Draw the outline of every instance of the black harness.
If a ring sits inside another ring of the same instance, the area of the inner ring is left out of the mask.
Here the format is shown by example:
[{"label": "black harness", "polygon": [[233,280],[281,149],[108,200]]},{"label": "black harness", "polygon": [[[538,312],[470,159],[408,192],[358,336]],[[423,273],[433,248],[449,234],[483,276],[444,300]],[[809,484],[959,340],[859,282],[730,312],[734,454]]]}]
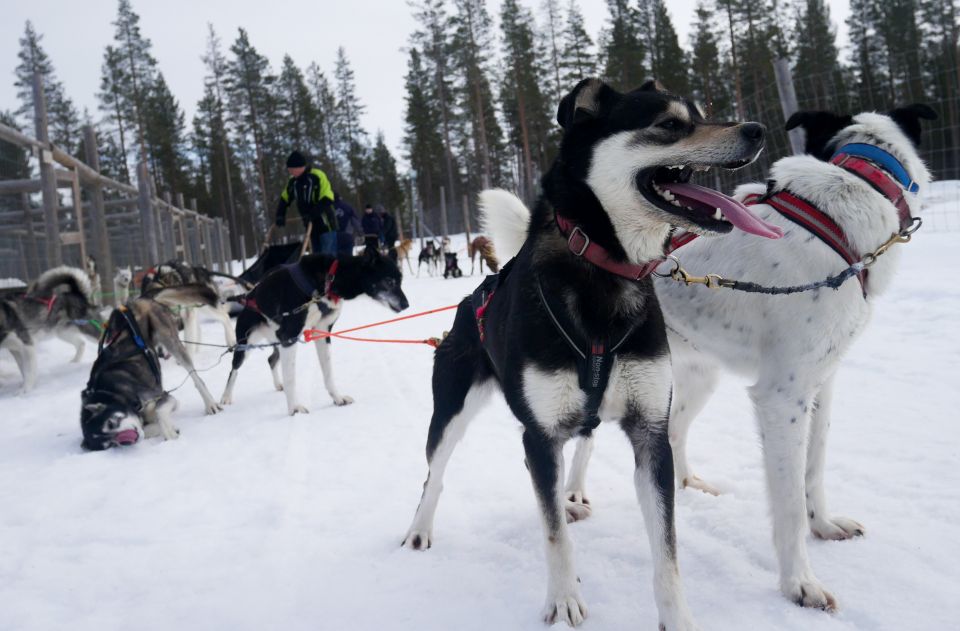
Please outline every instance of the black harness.
[{"label": "black harness", "polygon": [[[580,339],[565,306],[550,298],[537,277],[536,281],[537,291],[544,309],[560,335],[575,354],[580,389],[586,394],[584,432],[588,433],[600,425],[599,410],[609,380],[616,352],[636,329],[637,324],[631,324],[621,333],[614,332],[599,338],[588,340]],[[489,275],[471,296],[471,303],[477,322],[481,343],[486,346],[486,311],[496,291],[505,281],[516,259],[512,259],[496,275]]]},{"label": "black harness", "polygon": [[[100,339],[98,347],[98,357],[95,363],[84,394],[88,396],[111,394],[107,391],[97,388],[97,383],[106,366],[112,363],[130,360],[141,356],[145,358],[156,382],[156,386],[162,389],[162,380],[160,364],[155,351],[147,345],[135,318],[131,316],[129,311],[124,305],[116,309],[109,323]],[[128,329],[131,339],[134,343],[135,349],[125,352],[117,351],[114,344],[122,331],[118,330],[107,340],[107,333],[115,328],[115,319],[122,319],[122,324]]]}]

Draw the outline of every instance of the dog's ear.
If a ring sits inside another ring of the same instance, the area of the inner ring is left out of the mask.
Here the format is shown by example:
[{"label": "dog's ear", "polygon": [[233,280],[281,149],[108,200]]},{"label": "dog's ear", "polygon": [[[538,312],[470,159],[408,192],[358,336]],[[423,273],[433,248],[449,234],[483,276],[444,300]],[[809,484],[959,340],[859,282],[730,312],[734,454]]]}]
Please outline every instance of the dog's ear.
[{"label": "dog's ear", "polygon": [[562,128],[566,130],[581,122],[598,118],[602,114],[604,97],[610,89],[604,82],[595,78],[588,78],[580,81],[574,89],[561,100],[557,114],[557,121]]},{"label": "dog's ear", "polygon": [[828,160],[830,156],[827,147],[830,141],[839,131],[852,123],[852,117],[845,114],[841,115],[826,111],[800,111],[793,114],[786,122],[785,129],[789,131],[801,126],[805,131],[806,135],[805,152],[822,160]]},{"label": "dog's ear", "polygon": [[668,92],[664,85],[657,79],[650,79],[643,83],[638,90],[643,91]]},{"label": "dog's ear", "polygon": [[898,108],[891,110],[888,114],[898,125],[910,139],[916,147],[920,145],[921,129],[920,119],[929,120],[936,120],[938,117],[937,113],[928,105],[920,103],[916,103],[905,107]]}]

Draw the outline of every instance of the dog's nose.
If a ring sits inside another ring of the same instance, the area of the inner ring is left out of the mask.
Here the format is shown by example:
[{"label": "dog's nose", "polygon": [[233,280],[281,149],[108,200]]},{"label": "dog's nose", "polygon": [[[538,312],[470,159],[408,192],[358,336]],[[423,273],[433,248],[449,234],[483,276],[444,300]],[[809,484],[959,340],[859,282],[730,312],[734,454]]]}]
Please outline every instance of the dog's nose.
[{"label": "dog's nose", "polygon": [[759,123],[753,122],[740,124],[740,133],[747,141],[758,142],[764,139],[766,130],[765,126]]}]

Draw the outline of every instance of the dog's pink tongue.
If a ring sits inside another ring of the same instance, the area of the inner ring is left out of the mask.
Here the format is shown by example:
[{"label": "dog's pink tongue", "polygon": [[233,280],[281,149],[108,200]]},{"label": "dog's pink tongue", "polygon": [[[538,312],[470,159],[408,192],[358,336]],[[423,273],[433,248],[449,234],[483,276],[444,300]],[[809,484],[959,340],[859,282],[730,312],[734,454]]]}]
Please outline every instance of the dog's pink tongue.
[{"label": "dog's pink tongue", "polygon": [[139,437],[137,430],[133,429],[127,429],[116,433],[114,436],[114,440],[121,445],[133,445],[138,441]]},{"label": "dog's pink tongue", "polygon": [[780,227],[766,222],[754,214],[740,202],[723,194],[708,188],[694,184],[687,183],[661,184],[662,188],[668,191],[678,198],[681,203],[691,204],[695,202],[715,209],[718,208],[727,220],[744,232],[772,239],[780,239],[784,234]]}]

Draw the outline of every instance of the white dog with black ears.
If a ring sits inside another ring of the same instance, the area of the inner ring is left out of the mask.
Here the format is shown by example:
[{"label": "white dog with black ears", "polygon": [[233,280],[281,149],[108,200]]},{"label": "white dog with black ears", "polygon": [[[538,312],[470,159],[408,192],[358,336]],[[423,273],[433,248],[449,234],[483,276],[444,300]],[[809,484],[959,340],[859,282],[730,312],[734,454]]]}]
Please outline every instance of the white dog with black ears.
[{"label": "white dog with black ears", "polygon": [[[719,491],[693,474],[686,456],[687,429],[715,389],[721,368],[752,379],[748,392],[754,406],[762,442],[767,481],[772,506],[774,539],[780,570],[780,588],[785,596],[800,605],[834,611],[838,600],[819,582],[810,565],[806,545],[807,529],[821,539],[842,540],[862,535],[866,529],[856,520],[835,515],[827,509],[823,481],[826,440],[835,373],[846,350],[869,321],[874,298],[887,289],[896,270],[902,246],[893,246],[860,276],[851,278],[836,290],[827,288],[787,295],[770,295],[684,286],[667,278],[655,284],[666,320],[673,363],[674,388],[669,430],[678,484],[715,494]],[[677,251],[684,267],[693,274],[714,273],[767,286],[798,286],[830,277],[872,253],[896,234],[907,234],[916,228],[921,196],[932,178],[916,151],[920,138],[920,119],[936,119],[933,109],[918,104],[884,113],[863,113],[853,117],[823,112],[800,112],[791,117],[786,128],[802,127],[807,131],[807,155],[782,158],[772,166],[769,183],[740,186],[734,197],[747,202],[765,220],[783,227],[785,236],[777,242],[750,238],[737,230],[721,239],[699,239]],[[569,520],[586,517],[592,508],[584,498],[584,479],[591,446],[587,438],[579,444],[566,489]]]}]

